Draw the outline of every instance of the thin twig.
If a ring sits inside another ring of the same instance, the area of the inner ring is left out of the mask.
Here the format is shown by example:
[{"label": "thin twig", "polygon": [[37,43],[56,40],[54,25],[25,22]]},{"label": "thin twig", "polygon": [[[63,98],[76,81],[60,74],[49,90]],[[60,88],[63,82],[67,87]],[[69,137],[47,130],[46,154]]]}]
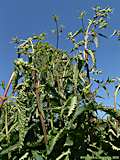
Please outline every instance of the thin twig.
[{"label": "thin twig", "polygon": [[58,21],[57,20],[55,21],[56,27],[56,47],[58,50],[59,38],[59,30],[58,25]]},{"label": "thin twig", "polygon": [[9,89],[14,77],[15,73],[14,71],[13,73],[12,73],[6,88],[4,92],[3,97],[1,101],[1,107],[2,107],[6,99]]},{"label": "thin twig", "polygon": [[[48,141],[47,138],[47,132],[45,122],[45,118],[44,114],[40,105],[41,105],[40,102],[39,88],[39,84],[40,86],[39,81],[39,80],[36,79],[35,82],[35,88],[36,98],[37,106],[38,110],[41,123],[44,136],[44,141],[47,146]],[[35,75],[36,75],[36,74],[35,73]]]}]

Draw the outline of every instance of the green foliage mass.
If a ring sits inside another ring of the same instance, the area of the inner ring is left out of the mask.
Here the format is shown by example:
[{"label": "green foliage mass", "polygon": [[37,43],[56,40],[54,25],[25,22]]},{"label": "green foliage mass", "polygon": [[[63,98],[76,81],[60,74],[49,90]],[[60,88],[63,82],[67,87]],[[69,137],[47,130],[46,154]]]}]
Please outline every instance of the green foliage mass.
[{"label": "green foliage mass", "polygon": [[[101,33],[103,29],[107,27],[107,18],[111,12],[111,8],[106,8],[102,9],[98,6],[94,8],[94,15],[92,19],[89,19],[88,23],[85,27],[84,20],[85,12],[81,12],[80,17],[82,23],[82,27],[73,33],[72,32],[68,34],[68,39],[70,39],[74,46],[71,52],[75,52],[74,56],[70,56],[68,52],[59,49],[44,41],[45,37],[45,34],[35,35],[25,40],[14,39],[14,42],[17,43],[17,50],[18,58],[14,62],[14,67],[12,83],[12,90],[10,95],[3,101],[1,99],[0,114],[0,159],[21,160],[68,160],[91,159],[92,156],[97,159],[101,159],[104,157],[120,156],[120,146],[119,142],[120,138],[120,129],[119,127],[120,115],[119,111],[97,102],[95,98],[99,97],[99,88],[103,88],[108,93],[106,85],[115,81],[108,79],[104,82],[96,78],[96,74],[99,75],[99,71],[96,67],[96,63],[95,48],[98,47],[98,36],[107,37]],[[106,119],[98,118],[97,110],[103,111],[108,115]],[[119,87],[119,84],[115,93],[115,98],[116,98]],[[93,90],[91,87],[94,84],[96,84]],[[2,82],[1,86],[5,89],[3,82]],[[55,19],[56,22],[59,19]]]}]

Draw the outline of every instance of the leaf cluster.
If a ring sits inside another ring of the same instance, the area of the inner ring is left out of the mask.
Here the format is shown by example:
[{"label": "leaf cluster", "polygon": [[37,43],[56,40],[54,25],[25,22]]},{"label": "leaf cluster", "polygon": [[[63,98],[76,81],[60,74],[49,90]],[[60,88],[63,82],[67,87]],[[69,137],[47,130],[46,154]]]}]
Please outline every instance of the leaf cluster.
[{"label": "leaf cluster", "polygon": [[[94,48],[99,46],[97,45],[98,36],[107,37],[98,31],[107,26],[107,17],[112,10],[108,8],[101,9],[98,5],[94,10],[95,14],[92,19],[89,20],[87,27],[83,24],[84,12],[81,13],[80,17],[82,21],[82,27],[74,33],[69,33],[69,38],[72,42],[74,46],[72,50],[73,51],[79,52],[72,57],[68,52],[59,49],[43,41],[45,38],[45,34],[35,35],[25,40],[20,40],[14,37],[13,41],[17,44],[17,51],[18,57],[14,62],[14,76],[12,80],[12,90],[10,95],[3,101],[0,107],[0,159],[26,160],[24,159],[33,160],[47,160],[45,159],[54,160],[69,160],[87,158],[93,157],[98,159],[103,156],[120,156],[120,144],[119,146],[120,132],[119,127],[120,115],[119,111],[107,106],[102,105],[96,101],[98,94],[99,88],[103,88],[108,94],[107,86],[106,85],[115,82],[108,78],[105,82],[95,78],[95,73],[97,73],[95,52]],[[108,115],[106,119],[99,118],[97,114],[98,110],[103,111]],[[89,64],[88,68],[90,73],[90,83],[88,80],[88,69],[86,72],[86,64]],[[78,42],[76,42],[76,36],[81,37],[82,34],[82,39]],[[1,86],[5,91],[5,85],[2,81]],[[96,86],[92,91],[91,86],[96,83]],[[53,20],[58,21],[57,16]],[[115,93],[117,94],[119,87]],[[89,56],[90,56],[92,60],[91,62]]]}]

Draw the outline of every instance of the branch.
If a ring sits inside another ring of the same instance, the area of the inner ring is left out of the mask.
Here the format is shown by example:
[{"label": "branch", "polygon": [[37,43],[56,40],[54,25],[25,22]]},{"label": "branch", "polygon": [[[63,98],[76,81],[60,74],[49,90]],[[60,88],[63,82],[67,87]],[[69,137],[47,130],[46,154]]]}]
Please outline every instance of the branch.
[{"label": "branch", "polygon": [[6,88],[4,92],[3,96],[0,97],[1,106],[0,107],[2,107],[4,103],[7,98],[7,95],[11,84],[15,74],[15,72],[12,73]]},{"label": "branch", "polygon": [[39,92],[39,88],[40,84],[38,79],[37,81],[37,76],[35,71],[34,70],[33,76],[35,88],[36,99],[37,107],[38,110],[41,123],[44,136],[44,141],[46,146],[48,142],[47,137],[47,132],[45,122],[45,116],[40,104],[40,97]]}]

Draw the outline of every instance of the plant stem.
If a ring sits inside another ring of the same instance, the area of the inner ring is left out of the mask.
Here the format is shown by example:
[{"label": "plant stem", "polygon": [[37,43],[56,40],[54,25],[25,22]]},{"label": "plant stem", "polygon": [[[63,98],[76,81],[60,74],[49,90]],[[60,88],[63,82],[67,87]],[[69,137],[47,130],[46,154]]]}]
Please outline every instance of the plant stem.
[{"label": "plant stem", "polygon": [[13,79],[14,78],[15,72],[13,72],[10,78],[6,88],[4,92],[3,97],[4,97],[1,102],[1,108],[4,103],[6,99],[7,95],[8,92]]},{"label": "plant stem", "polygon": [[86,30],[84,39],[85,43],[84,48],[84,56],[86,63],[85,68],[86,66],[87,73],[87,77],[90,84],[90,77],[89,70],[88,57],[88,42],[89,34],[89,30],[93,22],[91,21],[90,21]]},{"label": "plant stem", "polygon": [[56,27],[56,47],[58,50],[59,38],[59,30],[58,25],[58,21],[57,20],[55,21]]},{"label": "plant stem", "polygon": [[36,77],[37,77],[36,73],[34,73],[35,87],[36,100],[38,112],[39,112],[40,121],[41,123],[44,136],[44,141],[46,146],[48,142],[47,137],[47,132],[45,124],[45,116],[43,111],[40,105],[40,100],[39,89],[39,84],[40,86],[39,79],[38,81]]}]

